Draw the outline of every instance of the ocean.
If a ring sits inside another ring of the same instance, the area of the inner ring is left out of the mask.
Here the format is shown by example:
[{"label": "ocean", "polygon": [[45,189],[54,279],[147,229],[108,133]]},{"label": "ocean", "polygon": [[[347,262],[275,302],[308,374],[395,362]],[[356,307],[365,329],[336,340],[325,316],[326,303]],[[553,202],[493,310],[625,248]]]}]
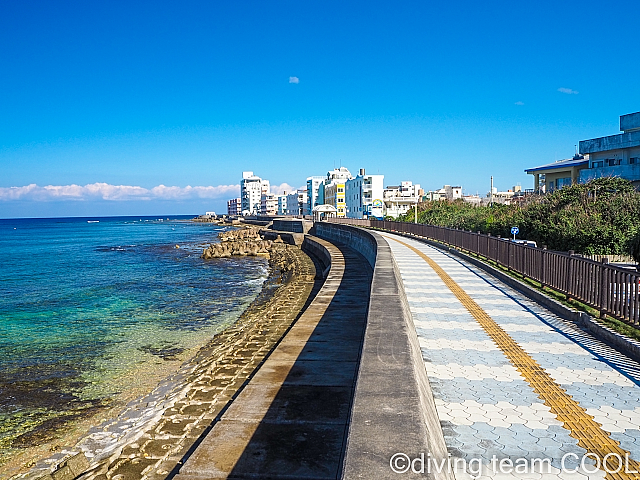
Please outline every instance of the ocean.
[{"label": "ocean", "polygon": [[204,244],[212,242],[223,227],[210,224],[188,222],[189,217],[152,217],[62,218],[0,220],[0,466],[19,448],[26,448],[48,439],[53,429],[109,403],[129,387],[129,383],[153,364],[183,360],[184,355],[207,342],[212,336],[234,322],[259,292],[268,272],[266,259],[258,257],[229,258],[204,261],[200,257]]}]

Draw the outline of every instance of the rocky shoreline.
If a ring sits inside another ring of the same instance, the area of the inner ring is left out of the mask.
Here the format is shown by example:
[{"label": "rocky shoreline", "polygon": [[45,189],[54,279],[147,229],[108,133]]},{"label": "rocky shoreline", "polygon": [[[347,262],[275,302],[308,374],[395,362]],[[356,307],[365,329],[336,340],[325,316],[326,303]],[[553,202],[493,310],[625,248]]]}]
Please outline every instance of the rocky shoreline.
[{"label": "rocky shoreline", "polygon": [[219,233],[220,243],[215,243],[205,249],[202,258],[207,259],[235,255],[263,255],[269,258],[269,275],[261,292],[234,324],[210,340],[196,355],[181,366],[178,371],[164,380],[149,394],[129,403],[119,415],[89,430],[73,447],[62,448],[52,456],[38,462],[33,470],[12,478],[49,479],[75,478],[83,472],[82,479],[138,478],[163,479],[178,465],[184,455],[226,407],[302,311],[309,297],[318,285],[315,263],[296,246],[284,244],[279,238],[274,241],[263,240],[257,227]]}]

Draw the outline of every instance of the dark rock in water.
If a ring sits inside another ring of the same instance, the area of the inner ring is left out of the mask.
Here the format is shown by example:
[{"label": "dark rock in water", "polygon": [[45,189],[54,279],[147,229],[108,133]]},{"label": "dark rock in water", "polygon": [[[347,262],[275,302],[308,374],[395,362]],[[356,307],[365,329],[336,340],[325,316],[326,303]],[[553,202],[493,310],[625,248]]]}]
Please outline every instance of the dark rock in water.
[{"label": "dark rock in water", "polygon": [[26,448],[36,446],[56,438],[62,432],[70,422],[93,414],[104,406],[101,401],[87,402],[82,409],[81,407],[76,411],[52,418],[46,420],[25,433],[15,438],[11,443],[11,448]]},{"label": "dark rock in water", "polygon": [[138,347],[140,351],[156,356],[168,361],[171,360],[177,360],[176,356],[183,352],[186,349],[182,348],[173,346],[175,344],[166,344],[168,345],[161,346],[145,345],[147,346]]}]

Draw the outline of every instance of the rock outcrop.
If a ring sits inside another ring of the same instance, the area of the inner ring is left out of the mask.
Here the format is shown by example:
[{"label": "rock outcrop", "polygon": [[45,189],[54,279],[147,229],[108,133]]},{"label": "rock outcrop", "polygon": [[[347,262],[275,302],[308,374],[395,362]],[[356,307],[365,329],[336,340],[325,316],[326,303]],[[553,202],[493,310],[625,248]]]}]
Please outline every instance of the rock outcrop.
[{"label": "rock outcrop", "polygon": [[259,227],[248,227],[241,229],[221,232],[217,235],[221,242],[211,244],[203,250],[202,259],[222,258],[236,256],[252,256],[261,255],[268,256],[273,253],[286,247],[279,235],[273,240],[265,240]]}]

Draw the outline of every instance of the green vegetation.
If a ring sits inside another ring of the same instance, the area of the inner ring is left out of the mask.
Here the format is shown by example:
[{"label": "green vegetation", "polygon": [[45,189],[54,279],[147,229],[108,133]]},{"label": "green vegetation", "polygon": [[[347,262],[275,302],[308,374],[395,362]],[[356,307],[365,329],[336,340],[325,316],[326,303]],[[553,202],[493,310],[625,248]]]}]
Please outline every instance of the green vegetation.
[{"label": "green vegetation", "polygon": [[[505,237],[509,237],[511,226],[518,226],[520,231],[518,238],[536,241],[540,246],[545,245],[551,250],[567,251],[572,250],[579,254],[630,255],[640,261],[640,195],[629,181],[617,178],[600,178],[584,184],[577,184],[543,196],[531,196],[523,205],[495,205],[491,207],[475,207],[460,200],[453,202],[428,202],[419,205],[418,221],[422,223],[457,228]],[[412,208],[401,220],[414,222],[414,212]]]}]

